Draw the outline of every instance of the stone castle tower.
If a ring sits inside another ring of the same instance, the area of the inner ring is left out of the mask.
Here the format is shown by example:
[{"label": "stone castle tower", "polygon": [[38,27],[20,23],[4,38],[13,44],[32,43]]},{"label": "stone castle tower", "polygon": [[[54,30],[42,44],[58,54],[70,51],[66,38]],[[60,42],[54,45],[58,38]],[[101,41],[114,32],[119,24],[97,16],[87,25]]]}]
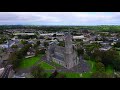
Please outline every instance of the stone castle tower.
[{"label": "stone castle tower", "polygon": [[66,67],[69,68],[74,65],[72,65],[73,63],[73,54],[72,56],[73,52],[72,39],[72,35],[71,37],[70,33],[67,33],[65,36],[65,59]]},{"label": "stone castle tower", "polygon": [[68,69],[76,65],[77,63],[77,56],[75,55],[77,55],[73,48],[72,41],[72,36],[69,31],[65,36],[65,60],[66,66]]}]

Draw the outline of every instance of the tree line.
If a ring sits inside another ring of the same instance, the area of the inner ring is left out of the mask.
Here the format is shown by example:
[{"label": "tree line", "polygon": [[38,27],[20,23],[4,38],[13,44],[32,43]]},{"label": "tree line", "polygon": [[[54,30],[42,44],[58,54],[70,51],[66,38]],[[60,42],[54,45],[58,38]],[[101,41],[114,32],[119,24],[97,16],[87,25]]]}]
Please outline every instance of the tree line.
[{"label": "tree line", "polygon": [[91,26],[44,26],[46,25],[42,26],[28,25],[0,25],[0,30],[13,29],[31,29],[42,30],[52,32],[56,31],[55,32],[59,31],[72,30],[89,30],[102,31],[117,32],[119,32],[120,30],[120,26],[118,25],[105,25]]}]

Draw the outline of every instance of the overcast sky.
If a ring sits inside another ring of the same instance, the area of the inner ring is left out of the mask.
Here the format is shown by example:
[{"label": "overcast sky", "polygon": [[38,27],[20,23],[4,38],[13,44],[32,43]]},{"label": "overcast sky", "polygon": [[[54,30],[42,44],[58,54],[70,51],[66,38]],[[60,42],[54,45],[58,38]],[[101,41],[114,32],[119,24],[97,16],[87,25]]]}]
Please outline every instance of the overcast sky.
[{"label": "overcast sky", "polygon": [[0,12],[0,25],[17,25],[15,24],[20,25],[18,24],[27,25],[120,25],[120,12]]}]

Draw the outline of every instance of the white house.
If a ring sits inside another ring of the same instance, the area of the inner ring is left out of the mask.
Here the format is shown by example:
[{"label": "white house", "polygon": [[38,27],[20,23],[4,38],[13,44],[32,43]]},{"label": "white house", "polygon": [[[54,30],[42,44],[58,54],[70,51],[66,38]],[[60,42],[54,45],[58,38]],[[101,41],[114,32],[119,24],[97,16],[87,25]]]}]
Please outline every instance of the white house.
[{"label": "white house", "polygon": [[80,35],[82,36],[73,36],[73,39],[84,39],[85,38],[84,35]]},{"label": "white house", "polygon": [[10,47],[15,44],[15,41],[12,40],[4,44],[0,44],[0,48],[6,48]]}]

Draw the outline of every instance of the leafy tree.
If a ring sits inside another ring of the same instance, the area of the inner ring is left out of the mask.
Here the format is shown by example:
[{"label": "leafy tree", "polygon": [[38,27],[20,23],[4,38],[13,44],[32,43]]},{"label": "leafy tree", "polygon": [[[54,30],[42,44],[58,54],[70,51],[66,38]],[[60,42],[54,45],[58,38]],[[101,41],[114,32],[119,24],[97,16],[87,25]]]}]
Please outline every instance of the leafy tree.
[{"label": "leafy tree", "polygon": [[120,59],[117,59],[117,58],[111,62],[114,64],[112,65],[116,71],[120,71]]},{"label": "leafy tree", "polygon": [[48,42],[44,42],[44,46],[46,47],[50,45],[49,44]]},{"label": "leafy tree", "polygon": [[51,38],[47,38],[46,40],[51,40]]},{"label": "leafy tree", "polygon": [[38,47],[40,45],[40,41],[38,41],[36,43]]},{"label": "leafy tree", "polygon": [[37,49],[35,52],[35,56],[39,55],[40,54],[40,50]]},{"label": "leafy tree", "polygon": [[0,44],[4,43],[6,40],[5,36],[4,38],[3,36],[0,40]]},{"label": "leafy tree", "polygon": [[89,55],[85,53],[83,56],[85,60],[89,60],[90,58],[90,56]]},{"label": "leafy tree", "polygon": [[12,48],[18,48],[18,46],[16,45],[12,45],[11,49]]},{"label": "leafy tree", "polygon": [[80,48],[78,48],[77,51],[78,56],[79,56],[84,54],[84,49]]},{"label": "leafy tree", "polygon": [[56,33],[55,35],[54,33],[52,37],[56,37]]},{"label": "leafy tree", "polygon": [[38,65],[31,68],[31,75],[35,78],[47,78],[47,75],[44,70],[40,65]]},{"label": "leafy tree", "polygon": [[57,70],[55,70],[51,75],[49,78],[55,78],[58,74]]},{"label": "leafy tree", "polygon": [[21,40],[21,44],[25,45],[25,44],[29,43],[27,42],[29,41]]},{"label": "leafy tree", "polygon": [[111,77],[104,72],[97,71],[93,73],[92,73],[91,77],[94,78],[109,78]]},{"label": "leafy tree", "polygon": [[96,70],[100,72],[105,72],[105,67],[103,63],[99,62],[95,64]]},{"label": "leafy tree", "polygon": [[45,54],[45,49],[41,49],[40,52],[40,54]]},{"label": "leafy tree", "polygon": [[59,44],[57,45],[64,47],[65,47],[65,42],[63,41],[59,41]]},{"label": "leafy tree", "polygon": [[120,42],[116,42],[118,43],[114,44],[114,47],[120,48]]},{"label": "leafy tree", "polygon": [[20,61],[20,60],[17,55],[17,52],[14,52],[10,54],[8,59],[10,64],[14,65],[13,66],[13,68],[15,68],[19,65]]}]

